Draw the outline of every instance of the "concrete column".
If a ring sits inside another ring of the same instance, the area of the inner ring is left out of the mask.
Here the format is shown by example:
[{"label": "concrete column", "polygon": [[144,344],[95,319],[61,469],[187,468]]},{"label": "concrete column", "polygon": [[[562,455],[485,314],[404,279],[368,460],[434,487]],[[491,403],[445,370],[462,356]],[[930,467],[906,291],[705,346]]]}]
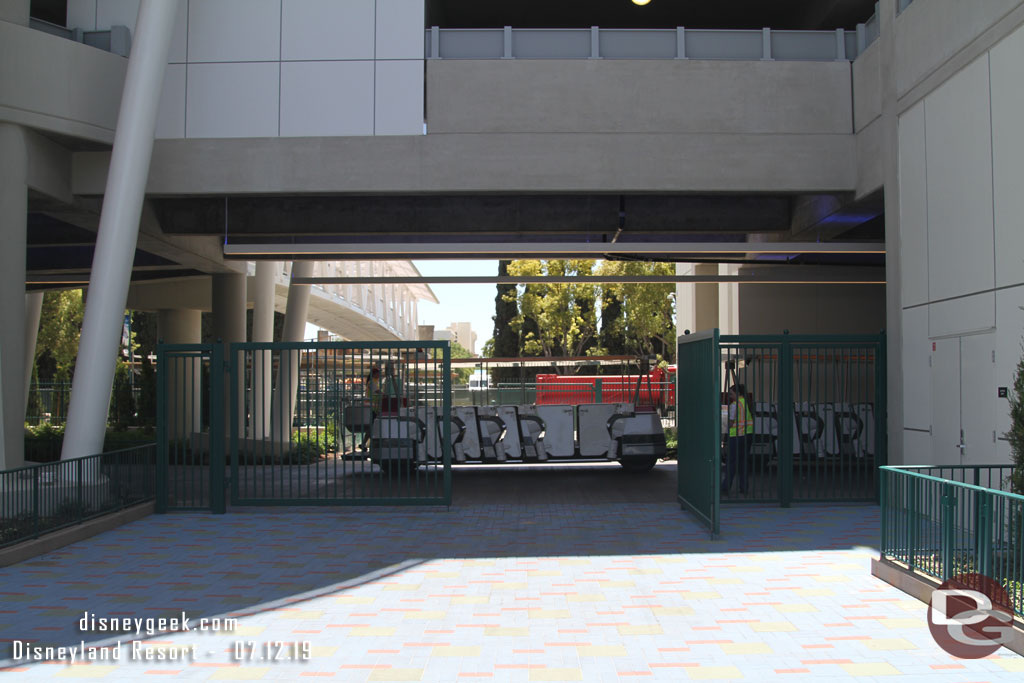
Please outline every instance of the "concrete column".
[{"label": "concrete column", "polygon": [[895,70],[897,51],[895,24],[897,12],[897,0],[882,0],[878,7],[880,26],[879,48],[882,109],[881,121],[883,143],[879,148],[883,170],[886,256],[886,324],[887,352],[888,464],[903,464],[903,428],[902,321],[903,314],[900,270],[901,266],[899,210],[898,133],[898,95]]},{"label": "concrete column", "polygon": [[[202,364],[199,358],[180,358],[169,362],[157,371],[166,373],[168,440],[187,439],[192,433],[201,431],[201,370]],[[158,310],[157,326],[159,339],[168,344],[195,344],[201,342],[201,311],[188,309]]]},{"label": "concrete column", "polygon": [[19,467],[24,463],[23,425],[25,404],[23,367],[24,355],[25,288],[26,266],[27,192],[26,177],[28,156],[24,129],[15,125],[0,123],[0,235],[4,243],[0,253],[0,307],[4,324],[0,326],[0,348],[4,349],[0,368],[0,392],[5,409],[2,415],[4,440],[0,447],[0,469]]},{"label": "concrete column", "polygon": [[111,391],[121,327],[130,280],[153,143],[158,107],[178,3],[173,0],[141,0],[119,112],[89,284],[90,295],[85,308],[81,338],[74,376],[62,460],[102,452],[108,405],[106,399]]},{"label": "concrete column", "polygon": [[[275,278],[278,266],[277,262],[257,261],[255,267],[252,297],[254,304],[252,342],[272,342],[275,310]],[[252,419],[249,432],[250,438],[263,439],[269,435],[269,419],[271,406],[272,366],[272,354],[268,351],[255,352],[252,362]]]},{"label": "concrete column", "polygon": [[[719,327],[719,283],[694,283],[694,307],[695,331],[708,330]],[[719,265],[714,263],[698,263],[693,266],[693,275],[715,276],[719,274]]]},{"label": "concrete column", "polygon": [[[272,433],[274,438],[282,442],[290,441],[291,426],[294,415],[299,376],[299,365],[300,353],[295,351],[281,353],[275,393],[271,412],[272,416]],[[293,282],[289,285],[282,342],[297,342],[303,340],[308,311],[310,292],[310,285],[298,285]],[[292,263],[291,276],[292,280],[299,277],[312,277],[314,263],[311,261],[297,261]]]},{"label": "concrete column", "polygon": [[30,392],[32,375],[34,364],[34,359],[44,293],[40,291],[26,292],[25,299],[24,364],[24,395],[26,412]]},{"label": "concrete column", "polygon": [[[242,273],[213,274],[211,286],[213,338],[225,343],[225,358],[230,364],[236,361],[230,345],[246,341],[246,275]],[[245,415],[245,407],[241,392],[244,388],[244,372],[239,372],[239,402],[234,427],[240,436],[244,435]],[[229,373],[224,373],[224,415],[230,415],[230,398]]]},{"label": "concrete column", "polygon": [[[739,283],[718,283],[718,326],[722,335],[734,335],[739,334]],[[739,270],[738,266],[734,264],[718,264],[718,274],[723,275],[737,275]]]}]

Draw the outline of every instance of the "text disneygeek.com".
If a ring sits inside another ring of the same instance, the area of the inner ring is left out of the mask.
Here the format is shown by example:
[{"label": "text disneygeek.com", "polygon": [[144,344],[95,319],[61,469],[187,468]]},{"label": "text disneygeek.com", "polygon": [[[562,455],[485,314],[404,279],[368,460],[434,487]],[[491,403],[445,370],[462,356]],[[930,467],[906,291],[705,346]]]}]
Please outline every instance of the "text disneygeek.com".
[{"label": "text disneygeek.com", "polygon": [[104,640],[102,644],[87,644],[83,638],[77,644],[61,645],[42,644],[36,640],[12,639],[11,644],[11,659],[16,663],[37,662],[59,662],[69,664],[100,661],[194,661],[209,657],[223,656],[226,650],[229,659],[233,661],[290,662],[309,661],[312,647],[308,641],[285,642],[281,641],[237,641],[208,649],[195,643],[149,643],[139,638],[170,633],[203,632],[209,633],[234,632],[239,626],[236,618],[192,618],[182,611],[180,616],[140,618],[132,617],[99,616],[86,611],[77,623],[79,632],[102,634],[125,634],[136,637],[130,640]]}]

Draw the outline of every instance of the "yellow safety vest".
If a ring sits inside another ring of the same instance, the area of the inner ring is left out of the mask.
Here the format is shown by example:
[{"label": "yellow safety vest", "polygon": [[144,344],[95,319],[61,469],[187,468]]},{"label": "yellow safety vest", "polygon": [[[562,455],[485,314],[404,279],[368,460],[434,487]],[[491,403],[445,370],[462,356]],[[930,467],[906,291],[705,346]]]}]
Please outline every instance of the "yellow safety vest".
[{"label": "yellow safety vest", "polygon": [[753,418],[747,406],[746,400],[742,397],[738,397],[737,402],[737,419],[730,425],[729,432],[729,437],[735,437],[741,434],[754,434],[754,423]]}]

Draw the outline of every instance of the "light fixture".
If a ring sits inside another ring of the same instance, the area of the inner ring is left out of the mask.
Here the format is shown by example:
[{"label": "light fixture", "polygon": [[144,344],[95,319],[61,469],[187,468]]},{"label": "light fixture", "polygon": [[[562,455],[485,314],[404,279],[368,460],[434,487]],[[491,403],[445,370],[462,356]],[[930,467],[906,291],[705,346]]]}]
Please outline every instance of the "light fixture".
[{"label": "light fixture", "polygon": [[633,4],[634,4],[638,6],[645,6],[649,4],[650,0],[632,0]]}]

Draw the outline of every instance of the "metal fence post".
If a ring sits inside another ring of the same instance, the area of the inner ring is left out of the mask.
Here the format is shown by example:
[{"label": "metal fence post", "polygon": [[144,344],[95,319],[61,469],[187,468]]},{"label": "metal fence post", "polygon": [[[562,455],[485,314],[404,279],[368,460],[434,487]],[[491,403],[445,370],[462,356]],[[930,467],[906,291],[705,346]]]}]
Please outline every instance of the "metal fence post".
[{"label": "metal fence post", "polygon": [[888,556],[888,524],[889,512],[888,489],[888,481],[889,473],[885,470],[879,470],[880,496],[880,518],[881,522],[880,537],[880,550],[882,558]]},{"label": "metal fence post", "polygon": [[40,533],[40,475],[41,467],[33,468],[33,524],[34,528],[33,533],[33,538],[38,538]]},{"label": "metal fence post", "polygon": [[603,388],[602,384],[603,382],[601,377],[596,377],[594,384],[594,401],[599,404],[603,402]]},{"label": "metal fence post", "polygon": [[793,493],[793,440],[794,436],[793,373],[793,353],[787,330],[783,335],[779,350],[779,434],[778,438],[779,484],[780,507],[790,507]]},{"label": "metal fence post", "polygon": [[450,345],[446,343],[442,350],[442,365],[443,369],[442,384],[442,409],[443,421],[442,448],[444,497],[447,505],[451,506],[452,494],[452,483],[451,464],[452,460],[451,421],[452,402],[451,398],[451,352]]},{"label": "metal fence post", "polygon": [[210,381],[209,386],[210,398],[209,402],[210,410],[209,492],[211,513],[222,514],[226,511],[225,503],[224,478],[225,459],[224,446],[225,439],[224,382],[224,372],[226,368],[224,356],[224,345],[219,340],[212,345],[210,360]]},{"label": "metal fence post", "polygon": [[985,576],[991,576],[992,544],[992,496],[987,492],[975,491],[979,498],[979,505],[977,533],[977,556],[975,566],[977,571]]},{"label": "metal fence post", "polygon": [[944,483],[943,488],[943,494],[941,500],[941,546],[943,567],[942,576],[944,581],[949,580],[952,575],[955,542],[954,515],[956,504],[956,495],[954,486],[950,483]]},{"label": "metal fence post", "polygon": [[155,507],[156,513],[166,513],[168,504],[168,472],[167,413],[167,358],[166,351],[158,343],[157,352],[157,365],[156,380],[157,406],[156,435],[157,445]]},{"label": "metal fence post", "polygon": [[919,480],[912,479],[907,482],[909,489],[908,493],[907,516],[908,539],[907,558],[907,564],[912,572],[917,566],[918,544],[918,522],[919,518],[918,503],[918,486]]}]

